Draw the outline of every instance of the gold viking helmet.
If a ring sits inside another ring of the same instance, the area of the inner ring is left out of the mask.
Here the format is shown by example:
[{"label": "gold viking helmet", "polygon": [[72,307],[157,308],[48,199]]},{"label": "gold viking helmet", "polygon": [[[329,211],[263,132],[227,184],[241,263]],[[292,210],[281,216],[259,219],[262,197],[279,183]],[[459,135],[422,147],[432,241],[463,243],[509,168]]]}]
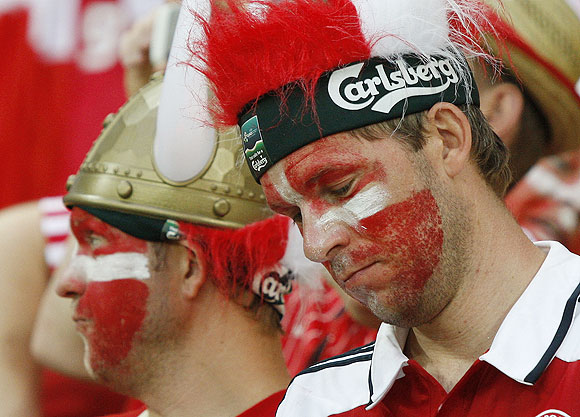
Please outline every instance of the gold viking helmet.
[{"label": "gold viking helmet", "polygon": [[153,150],[158,110],[162,87],[162,76],[156,76],[117,112],[106,117],[104,128],[90,150],[76,175],[70,177],[67,183],[68,192],[64,198],[66,206],[85,206],[156,218],[178,220],[210,226],[237,228],[269,217],[273,214],[267,206],[261,188],[255,181],[245,163],[241,161],[241,147],[237,127],[218,132],[207,164],[195,177],[177,183],[168,179],[162,174],[154,161]]}]

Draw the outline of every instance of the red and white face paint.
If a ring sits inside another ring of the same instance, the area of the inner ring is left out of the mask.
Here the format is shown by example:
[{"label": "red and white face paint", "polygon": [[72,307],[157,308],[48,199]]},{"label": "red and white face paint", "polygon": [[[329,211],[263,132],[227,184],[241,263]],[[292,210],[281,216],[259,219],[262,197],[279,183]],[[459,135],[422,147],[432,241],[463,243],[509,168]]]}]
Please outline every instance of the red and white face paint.
[{"label": "red and white face paint", "polygon": [[128,235],[78,208],[74,208],[71,217],[71,228],[79,244],[78,252],[72,262],[68,277],[59,284],[58,293],[74,298],[74,318],[78,329],[85,339],[86,347],[85,362],[90,369],[98,373],[98,369],[116,367],[127,357],[137,339],[147,312],[147,302],[149,295],[149,288],[145,282],[152,276],[149,269],[148,246],[146,241]]},{"label": "red and white face paint", "polygon": [[[311,211],[313,215],[309,222],[312,232],[309,236],[311,252],[317,261],[325,256],[321,251],[324,247],[324,239],[326,234],[331,233],[334,228],[342,224],[346,224],[359,231],[365,229],[361,222],[386,208],[389,204],[391,197],[385,184],[369,182],[365,187],[359,187],[360,191],[350,198],[334,203],[322,200],[313,201]],[[284,202],[296,206],[303,205],[308,191],[303,195],[290,184],[286,172],[291,170],[276,169],[271,171],[270,177],[276,193]],[[301,188],[299,184],[296,188]]]},{"label": "red and white face paint", "polygon": [[309,258],[325,264],[337,282],[351,294],[372,308],[373,303],[382,304],[399,311],[408,309],[396,307],[400,302],[410,306],[416,304],[440,260],[443,244],[443,230],[438,204],[400,145],[386,144],[393,141],[360,141],[344,135],[335,135],[310,144],[287,157],[270,169],[262,179],[262,184],[269,203],[274,210],[295,218],[303,233],[305,252]]}]

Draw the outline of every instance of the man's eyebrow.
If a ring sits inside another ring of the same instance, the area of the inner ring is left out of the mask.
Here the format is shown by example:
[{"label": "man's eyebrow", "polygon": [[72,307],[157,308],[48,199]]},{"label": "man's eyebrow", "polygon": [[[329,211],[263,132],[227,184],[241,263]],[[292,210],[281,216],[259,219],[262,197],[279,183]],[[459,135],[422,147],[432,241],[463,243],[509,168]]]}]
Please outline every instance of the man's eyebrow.
[{"label": "man's eyebrow", "polygon": [[348,162],[341,161],[337,165],[331,166],[327,166],[317,172],[306,180],[307,185],[311,186],[317,183],[321,183],[326,184],[342,180],[345,176],[349,175],[361,169],[365,164],[360,161],[354,162]]},{"label": "man's eyebrow", "polygon": [[296,174],[302,178],[313,178],[317,176],[322,172],[331,169],[343,168],[344,169],[352,169],[364,165],[367,158],[357,152],[350,151],[342,153],[343,149],[337,149],[335,153],[329,152],[324,152],[323,154],[309,155],[295,164]]}]

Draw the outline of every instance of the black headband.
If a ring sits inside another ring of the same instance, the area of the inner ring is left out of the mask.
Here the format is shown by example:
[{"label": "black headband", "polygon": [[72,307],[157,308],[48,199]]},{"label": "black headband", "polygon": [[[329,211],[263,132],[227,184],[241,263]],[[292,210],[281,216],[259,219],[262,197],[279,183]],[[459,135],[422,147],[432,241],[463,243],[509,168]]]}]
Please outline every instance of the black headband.
[{"label": "black headband", "polygon": [[170,220],[155,218],[92,207],[79,205],[78,207],[84,210],[98,218],[102,221],[134,237],[144,240],[156,242],[160,242],[172,240],[178,240],[181,236],[177,222]]},{"label": "black headband", "polygon": [[[466,87],[453,63],[447,58],[432,56],[428,61],[409,55],[392,63],[382,58],[372,58],[368,61],[353,63],[321,75],[316,87],[313,113],[305,99],[303,90],[296,85],[283,87],[288,93],[283,102],[279,94],[273,93],[264,95],[248,110],[243,110],[239,119],[245,158],[256,181],[275,163],[302,147],[323,137],[423,111],[442,101],[460,105],[468,103],[479,105],[479,95],[472,75],[470,87]],[[463,68],[469,68],[465,62]]]}]

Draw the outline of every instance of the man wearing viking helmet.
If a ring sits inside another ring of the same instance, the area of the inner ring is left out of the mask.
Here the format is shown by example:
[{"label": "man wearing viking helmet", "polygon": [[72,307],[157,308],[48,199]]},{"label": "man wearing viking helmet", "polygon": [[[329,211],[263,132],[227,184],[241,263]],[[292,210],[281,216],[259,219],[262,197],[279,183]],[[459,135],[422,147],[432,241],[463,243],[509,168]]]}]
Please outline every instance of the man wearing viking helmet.
[{"label": "man wearing viking helmet", "polygon": [[159,79],[150,83],[125,105],[106,127],[70,184],[64,203],[72,209],[71,229],[78,242],[78,249],[67,272],[57,282],[57,294],[73,300],[73,319],[85,342],[85,365],[96,379],[113,389],[143,401],[149,409],[125,414],[129,416],[180,416],[191,412],[207,416],[272,416],[289,380],[280,346],[280,320],[284,311],[284,295],[291,290],[294,276],[292,242],[299,237],[297,230],[293,236],[290,221],[282,216],[270,217],[258,187],[249,174],[232,163],[239,148],[234,131],[224,132],[219,137],[210,163],[195,179],[178,187],[164,182],[151,162],[151,150],[161,83]]},{"label": "man wearing viking helmet", "polygon": [[125,415],[142,417],[195,415],[212,416],[258,416],[273,415],[289,381],[280,345],[280,321],[284,312],[284,295],[291,291],[293,281],[304,267],[313,266],[303,257],[300,234],[287,218],[272,213],[266,206],[264,195],[245,166],[236,163],[240,147],[236,129],[215,131],[174,109],[182,105],[174,93],[176,80],[183,80],[183,74],[170,61],[163,85],[159,77],[151,81],[110,119],[75,176],[69,182],[64,202],[71,210],[71,229],[78,242],[78,249],[67,271],[57,282],[57,294],[73,299],[73,321],[85,342],[85,366],[96,379],[117,391],[143,401],[147,408]]}]

